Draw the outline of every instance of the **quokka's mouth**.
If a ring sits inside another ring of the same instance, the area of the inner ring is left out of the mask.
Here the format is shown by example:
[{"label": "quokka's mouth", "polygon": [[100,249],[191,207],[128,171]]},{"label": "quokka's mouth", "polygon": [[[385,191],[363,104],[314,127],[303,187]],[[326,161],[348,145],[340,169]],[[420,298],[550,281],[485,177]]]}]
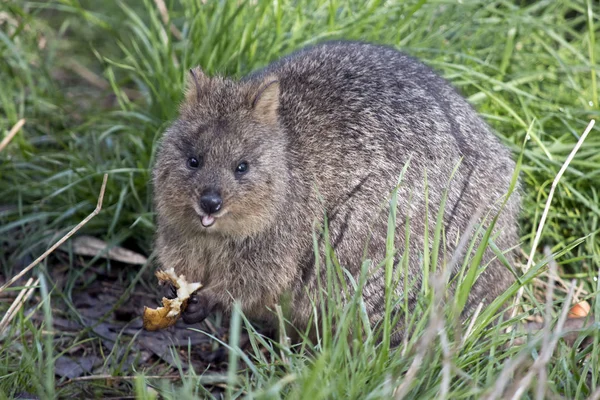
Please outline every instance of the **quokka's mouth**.
[{"label": "quokka's mouth", "polygon": [[196,213],[200,218],[201,225],[205,228],[209,228],[213,226],[216,222],[216,220],[224,216],[227,212],[226,210],[222,210],[215,214],[207,214],[201,210],[197,204],[194,204],[193,207]]},{"label": "quokka's mouth", "polygon": [[215,223],[215,217],[209,215],[205,215],[201,217],[201,222],[203,226],[207,228],[211,226]]}]

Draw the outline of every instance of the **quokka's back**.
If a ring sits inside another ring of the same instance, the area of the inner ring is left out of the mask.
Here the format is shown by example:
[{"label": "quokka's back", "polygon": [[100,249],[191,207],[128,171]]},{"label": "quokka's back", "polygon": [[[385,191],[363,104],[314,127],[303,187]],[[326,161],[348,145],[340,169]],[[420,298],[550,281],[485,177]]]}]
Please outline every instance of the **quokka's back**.
[{"label": "quokka's back", "polygon": [[[304,49],[238,81],[220,77],[207,77],[199,69],[192,71],[179,119],[169,128],[160,147],[154,176],[158,222],[157,246],[161,263],[202,281],[204,287],[186,313],[187,322],[200,321],[214,309],[229,310],[234,297],[249,316],[266,317],[284,292],[293,295],[291,320],[301,327],[309,321],[317,291],[313,231],[322,227],[326,214],[330,241],[342,266],[358,277],[363,259],[372,259],[372,274],[363,291],[373,324],[380,320],[384,305],[384,272],[378,266],[385,256],[390,193],[408,162],[398,193],[396,244],[398,263],[406,243],[405,233],[406,219],[410,218],[408,279],[415,289],[408,293],[411,308],[423,276],[423,250],[432,244],[436,216],[445,188],[449,190],[443,219],[446,248],[439,252],[439,266],[454,254],[460,237],[466,233],[473,215],[495,213],[508,190],[515,165],[508,152],[470,105],[451,86],[428,67],[390,47],[352,42],[335,42]],[[466,314],[481,302],[490,302],[513,282],[512,274],[488,252],[483,260],[489,267],[479,276],[469,298]],[[519,193],[513,193],[497,222],[495,242],[503,251],[518,244]],[[323,251],[323,236],[318,234],[321,256]],[[430,234],[425,238],[425,220]],[[395,289],[401,296],[404,285]]]}]

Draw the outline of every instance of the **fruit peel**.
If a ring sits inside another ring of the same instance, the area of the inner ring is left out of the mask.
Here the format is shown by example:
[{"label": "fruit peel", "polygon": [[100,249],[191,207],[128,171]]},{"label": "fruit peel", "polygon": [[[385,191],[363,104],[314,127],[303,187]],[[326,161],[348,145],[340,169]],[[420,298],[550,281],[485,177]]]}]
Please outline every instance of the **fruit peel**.
[{"label": "fruit peel", "polygon": [[148,307],[144,307],[143,318],[143,328],[149,331],[154,331],[167,328],[175,324],[187,306],[187,301],[191,295],[203,286],[198,282],[190,283],[187,282],[184,275],[177,275],[173,268],[166,270],[158,270],[155,274],[159,282],[170,283],[177,289],[177,297],[173,299],[169,299],[165,297],[162,298],[163,307],[153,309]]}]

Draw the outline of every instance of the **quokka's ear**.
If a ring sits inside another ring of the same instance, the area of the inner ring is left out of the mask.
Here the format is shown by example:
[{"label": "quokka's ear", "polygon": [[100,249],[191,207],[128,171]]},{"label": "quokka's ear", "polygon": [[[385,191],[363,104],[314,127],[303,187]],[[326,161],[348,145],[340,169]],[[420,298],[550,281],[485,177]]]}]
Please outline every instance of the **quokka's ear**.
[{"label": "quokka's ear", "polygon": [[252,111],[256,118],[260,121],[267,124],[273,125],[277,123],[278,115],[280,88],[278,78],[271,76],[263,80],[263,82],[255,92],[251,102]]},{"label": "quokka's ear", "polygon": [[205,91],[208,85],[210,78],[204,73],[200,67],[196,67],[190,69],[187,75],[185,85],[185,103],[190,104],[198,103],[201,97]]}]

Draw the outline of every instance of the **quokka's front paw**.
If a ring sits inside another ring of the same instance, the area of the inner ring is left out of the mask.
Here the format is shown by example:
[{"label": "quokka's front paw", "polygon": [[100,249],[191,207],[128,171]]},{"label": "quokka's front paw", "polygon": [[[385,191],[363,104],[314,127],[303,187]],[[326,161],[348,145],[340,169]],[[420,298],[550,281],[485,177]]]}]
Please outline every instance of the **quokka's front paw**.
[{"label": "quokka's front paw", "polygon": [[160,284],[161,288],[162,289],[160,289],[162,297],[164,297],[168,299],[172,299],[177,298],[177,290],[175,286],[170,282],[163,282]]},{"label": "quokka's front paw", "polygon": [[210,294],[210,292],[203,292],[201,289],[200,292],[191,295],[189,299],[186,307],[182,314],[183,321],[187,324],[191,324],[201,322],[213,311],[216,305],[215,297]]}]

